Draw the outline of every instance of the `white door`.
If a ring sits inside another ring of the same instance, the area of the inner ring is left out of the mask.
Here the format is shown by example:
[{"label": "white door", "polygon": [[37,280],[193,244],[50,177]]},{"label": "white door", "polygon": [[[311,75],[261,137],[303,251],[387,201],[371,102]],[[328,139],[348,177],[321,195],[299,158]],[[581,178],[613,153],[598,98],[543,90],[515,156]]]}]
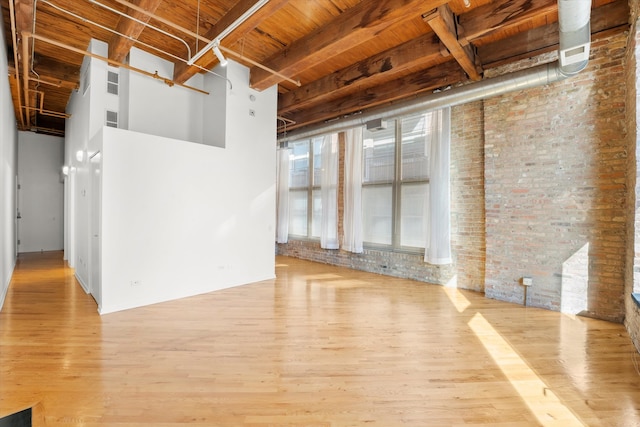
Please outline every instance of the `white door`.
[{"label": "white door", "polygon": [[101,191],[102,187],[101,178],[101,153],[97,152],[91,159],[91,173],[90,220],[90,231],[91,241],[90,246],[90,287],[91,293],[98,305],[98,311],[101,307],[101,299],[102,295],[101,288]]}]

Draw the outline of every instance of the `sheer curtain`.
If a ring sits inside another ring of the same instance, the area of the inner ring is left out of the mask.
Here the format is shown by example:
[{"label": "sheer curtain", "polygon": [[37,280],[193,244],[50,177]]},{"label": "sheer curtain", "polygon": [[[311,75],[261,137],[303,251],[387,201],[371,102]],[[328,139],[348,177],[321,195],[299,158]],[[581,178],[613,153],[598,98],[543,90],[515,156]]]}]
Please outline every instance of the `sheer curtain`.
[{"label": "sheer curtain", "polygon": [[326,249],[339,249],[337,225],[337,194],[338,172],[338,134],[332,134],[324,137],[321,150],[321,163],[322,167],[321,178],[321,204],[322,208],[321,231],[321,248]]},{"label": "sheer curtain", "polygon": [[427,206],[427,213],[426,217],[427,223],[424,261],[433,264],[448,264],[452,263],[450,240],[450,113],[450,107],[432,113],[431,131],[427,133],[426,138],[430,138],[430,151],[429,155],[430,177]]},{"label": "sheer curtain", "polygon": [[290,153],[288,149],[277,149],[276,166],[276,215],[277,219],[276,230],[276,243],[288,243],[289,216],[289,166],[290,168],[289,157]]},{"label": "sheer curtain", "polygon": [[363,253],[362,208],[362,186],[363,138],[362,127],[350,129],[345,132],[344,208],[343,229],[344,236],[343,249],[356,253]]}]

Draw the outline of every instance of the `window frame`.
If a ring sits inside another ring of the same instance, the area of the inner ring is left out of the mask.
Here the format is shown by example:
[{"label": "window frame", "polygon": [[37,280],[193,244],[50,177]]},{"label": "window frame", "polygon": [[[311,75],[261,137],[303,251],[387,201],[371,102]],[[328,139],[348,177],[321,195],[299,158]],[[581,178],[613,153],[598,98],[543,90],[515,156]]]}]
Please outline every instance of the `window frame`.
[{"label": "window frame", "polygon": [[[418,184],[430,185],[430,177],[422,178],[418,178],[412,177],[403,179],[402,175],[403,159],[402,157],[403,133],[402,121],[430,113],[426,111],[415,115],[403,116],[388,119],[387,123],[395,126],[394,133],[394,155],[393,164],[394,168],[392,181],[381,181],[370,183],[365,183],[363,179],[362,187],[385,186],[391,185],[392,190],[391,229],[391,244],[363,241],[363,245],[365,249],[383,250],[402,253],[420,253],[424,254],[425,248],[423,247],[402,245],[402,202],[401,197],[403,184],[415,185]],[[365,171],[365,158],[363,149],[363,175]],[[367,132],[366,127],[362,131]]]},{"label": "window frame", "polygon": [[307,153],[308,158],[307,173],[307,185],[295,187],[289,186],[289,192],[296,191],[306,191],[307,195],[306,200],[307,204],[306,215],[306,235],[289,233],[289,237],[299,240],[308,240],[319,241],[321,236],[314,236],[313,234],[314,192],[321,190],[321,182],[316,183],[315,174],[316,155],[320,155],[322,153],[316,153],[314,147],[316,141],[324,139],[324,135],[319,135],[291,142],[291,145],[306,142],[308,148]]}]

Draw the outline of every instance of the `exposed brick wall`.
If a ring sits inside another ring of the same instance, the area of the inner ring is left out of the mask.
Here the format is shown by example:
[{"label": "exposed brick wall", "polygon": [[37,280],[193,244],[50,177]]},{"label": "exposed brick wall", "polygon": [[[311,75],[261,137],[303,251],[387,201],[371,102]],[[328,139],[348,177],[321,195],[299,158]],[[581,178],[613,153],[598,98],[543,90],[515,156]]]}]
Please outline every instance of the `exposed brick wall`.
[{"label": "exposed brick wall", "polygon": [[476,102],[452,108],[451,183],[451,207],[452,251],[455,255],[457,280],[457,287],[484,292],[485,267],[485,234],[484,149],[484,122],[482,102]]},{"label": "exposed brick wall", "polygon": [[628,171],[636,171],[629,174],[629,188],[636,191],[628,191],[628,214],[631,219],[628,223],[627,235],[632,237],[627,242],[628,264],[626,271],[625,303],[626,314],[625,324],[630,336],[636,347],[640,352],[640,311],[631,298],[631,294],[634,290],[640,290],[640,188],[638,176],[640,169],[637,162],[640,158],[640,144],[638,140],[638,114],[637,105],[640,100],[640,94],[638,90],[640,79],[640,71],[637,66],[640,55],[640,34],[638,30],[638,7],[637,2],[632,2],[632,20],[633,24],[630,30],[626,59],[627,111],[628,147],[629,157]]},{"label": "exposed brick wall", "polygon": [[316,241],[291,240],[286,244],[278,244],[278,254],[339,266],[396,277],[407,278],[425,282],[446,284],[455,274],[453,266],[441,266],[429,265],[424,263],[422,254],[396,253],[383,250],[367,249],[361,254],[355,254],[341,250],[325,250],[320,248],[320,243]]},{"label": "exposed brick wall", "polygon": [[[318,242],[290,240],[288,244],[279,244],[276,249],[278,254],[285,255],[376,273],[445,285],[455,285],[461,288],[483,291],[484,283],[484,244],[483,127],[481,102],[452,108],[451,186],[452,252],[454,260],[453,265],[441,266],[426,264],[423,259],[423,254],[405,253],[396,253],[383,250],[365,250],[363,254],[354,254],[340,250],[322,250]],[[342,231],[343,196],[340,184],[339,199],[339,230]],[[341,137],[340,162],[341,173],[339,181],[343,183],[344,142]]]},{"label": "exposed brick wall", "polygon": [[592,59],[587,69],[575,77],[550,85],[502,96],[485,101],[486,278],[485,292],[488,297],[519,303],[524,303],[524,289],[519,280],[524,276],[532,276],[534,285],[528,290],[527,304],[554,310],[564,309],[608,320],[621,321],[624,316],[624,277],[626,242],[626,221],[627,147],[625,115],[625,76],[623,63],[627,40],[625,34],[620,32],[592,41]]}]

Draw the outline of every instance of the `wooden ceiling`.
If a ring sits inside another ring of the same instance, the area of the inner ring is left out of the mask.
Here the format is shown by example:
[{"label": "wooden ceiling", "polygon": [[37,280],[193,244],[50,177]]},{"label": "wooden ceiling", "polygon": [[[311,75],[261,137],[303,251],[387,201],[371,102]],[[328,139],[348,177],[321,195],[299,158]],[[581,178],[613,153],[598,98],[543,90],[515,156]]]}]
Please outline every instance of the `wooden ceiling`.
[{"label": "wooden ceiling", "polygon": [[[404,0],[270,0],[221,41],[226,56],[251,67],[251,86],[260,90],[279,84],[278,113],[292,129],[356,113],[365,109],[468,80],[480,80],[487,69],[556,49],[558,41],[557,4],[555,0],[467,0]],[[91,37],[109,43],[109,59],[125,63],[128,51],[133,46],[175,62],[174,81],[181,84],[202,70],[185,62],[255,4],[255,0],[1,0],[9,65],[9,78],[20,129],[56,134],[64,134],[64,114],[70,94],[78,88],[83,57],[77,50],[86,51]],[[592,35],[628,27],[629,13],[628,0],[592,0]],[[217,64],[216,56],[209,52],[195,63],[209,69]],[[30,78],[24,83],[25,69]],[[238,58],[238,53],[251,61]]]}]

